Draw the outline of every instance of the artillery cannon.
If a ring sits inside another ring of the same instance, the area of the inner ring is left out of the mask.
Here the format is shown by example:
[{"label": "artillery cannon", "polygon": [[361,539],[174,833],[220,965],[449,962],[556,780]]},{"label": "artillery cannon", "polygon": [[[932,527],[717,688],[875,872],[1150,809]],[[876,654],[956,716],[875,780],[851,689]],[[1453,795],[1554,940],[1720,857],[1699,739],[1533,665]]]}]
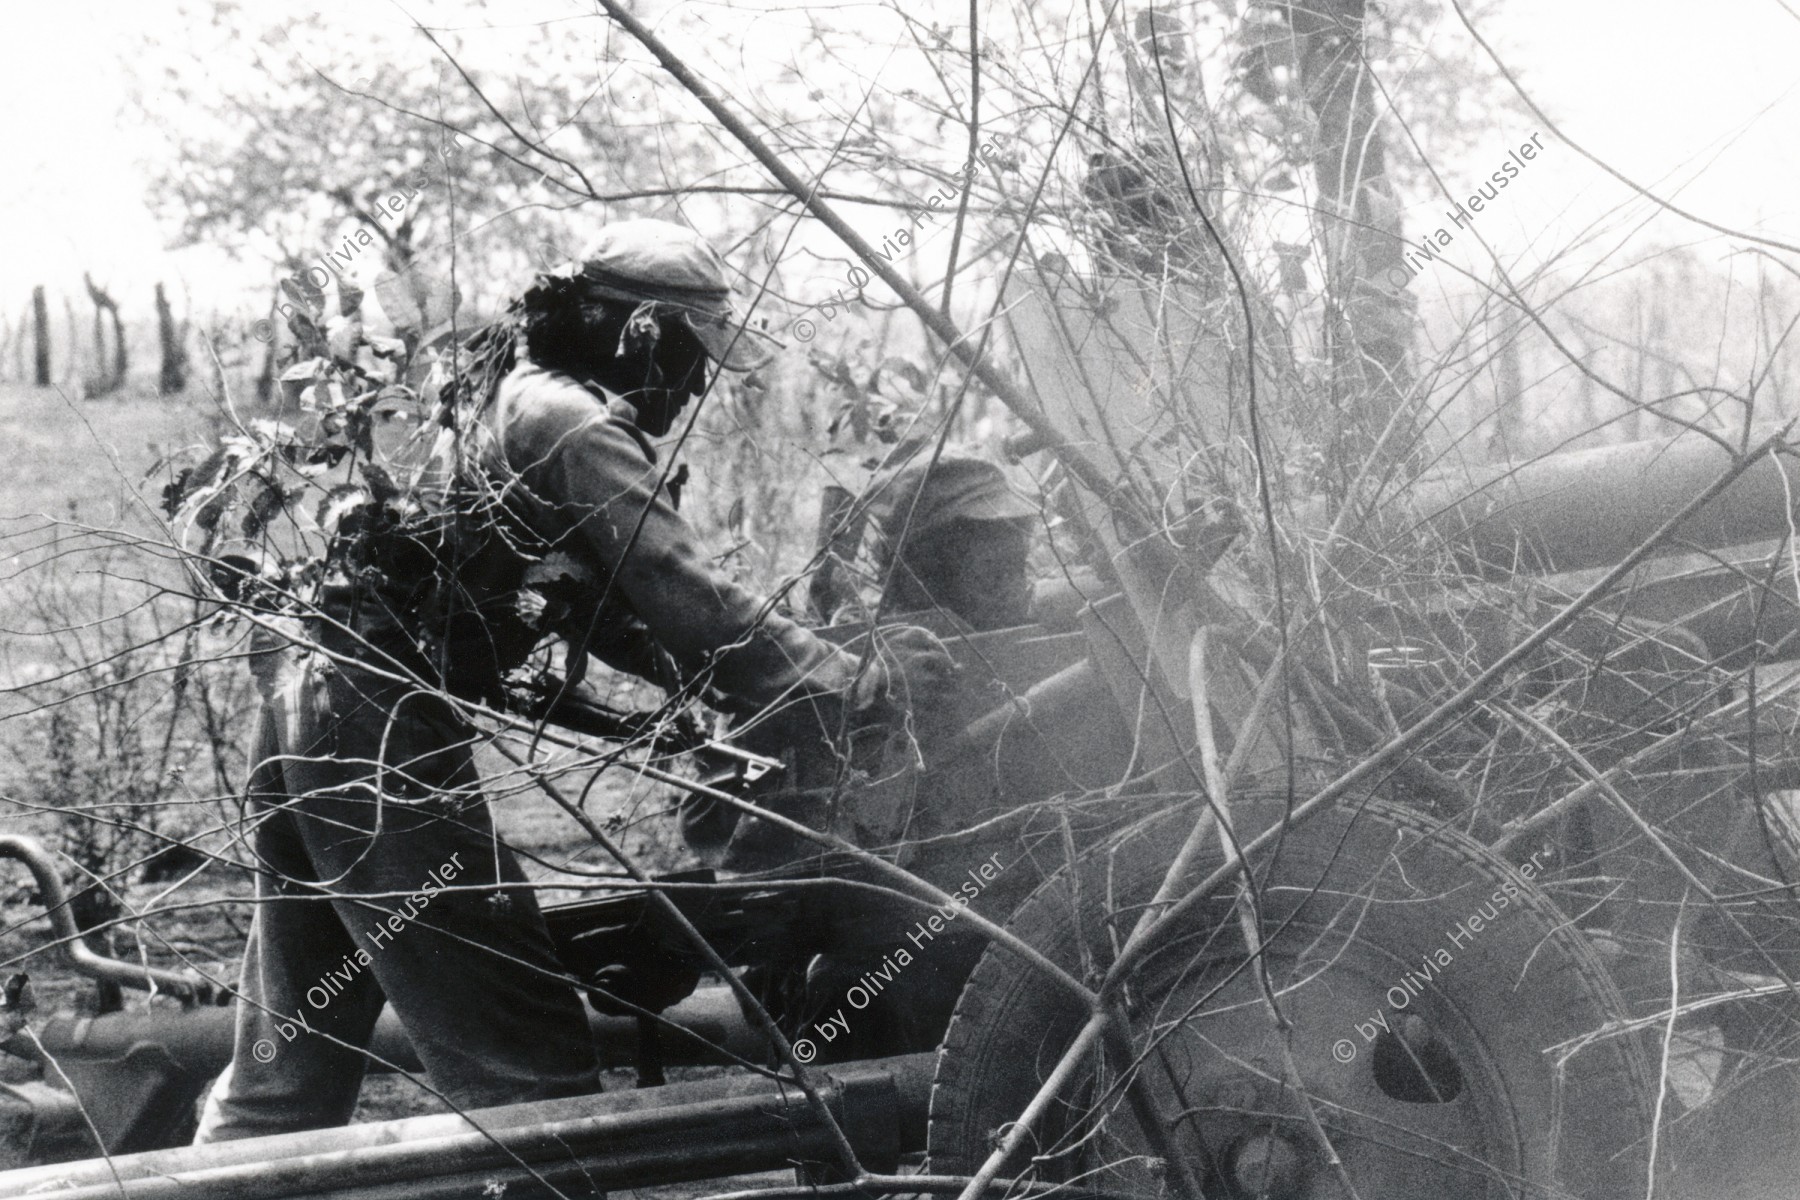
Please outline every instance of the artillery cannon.
[{"label": "artillery cannon", "polygon": [[[758,778],[740,768],[690,787],[738,860],[770,863],[723,889],[707,877],[673,881],[676,906],[733,966],[750,968],[814,1087],[810,1100],[783,1077],[726,1080],[197,1149],[168,1149],[199,1086],[230,1054],[219,1010],[48,1024],[7,1045],[54,1064],[74,1089],[22,1088],[44,1158],[96,1134],[112,1159],[0,1173],[0,1192],[155,1197],[571,1195],[793,1165],[813,1182],[843,1177],[846,1144],[869,1191],[947,1190],[973,1175],[1121,1196],[1644,1196],[1648,1179],[1722,1177],[1745,1113],[1794,1114],[1783,1072],[1756,1080],[1746,1057],[1780,1039],[1795,956],[1788,821],[1767,794],[1800,778],[1779,695],[1734,695],[1720,660],[1772,663],[1794,653],[1795,590],[1777,555],[1737,559],[1561,605],[1553,582],[1520,601],[1521,577],[1649,563],[1660,554],[1741,546],[1784,534],[1792,513],[1779,462],[1693,439],[1607,449],[1420,487],[1418,530],[1472,566],[1466,588],[1411,605],[1374,593],[1332,603],[1332,624],[1374,666],[1375,694],[1339,679],[1220,596],[1205,576],[1224,546],[1191,517],[1150,547],[1092,489],[1084,518],[1112,582],[1069,626],[950,636],[965,681],[957,699],[894,739],[809,756],[805,722],[747,743],[787,768]],[[1165,473],[1180,457],[1148,396],[1229,373],[1229,355],[1200,350],[1145,384],[1120,372],[1131,338],[1039,277],[1011,316],[1061,448],[1171,495]],[[596,1036],[613,1062],[768,1061],[768,1048],[719,989],[702,989],[655,1021],[603,1018]],[[693,973],[692,949],[641,894],[550,910],[569,967],[581,975],[628,958],[643,972]],[[937,889],[935,904],[850,853],[800,854],[796,823],[879,849]],[[189,985],[79,953],[77,968],[170,989]],[[1680,1079],[1660,1142],[1653,1066]],[[920,1150],[932,1179],[911,1184],[892,1172]],[[376,1053],[404,1065],[401,1038],[380,1030]],[[1742,1172],[1718,1194],[1755,1194]],[[1670,1057],[1677,1029],[1700,1050]],[[1706,928],[1684,919],[1705,898]],[[1509,604],[1480,589],[1500,577]]]}]

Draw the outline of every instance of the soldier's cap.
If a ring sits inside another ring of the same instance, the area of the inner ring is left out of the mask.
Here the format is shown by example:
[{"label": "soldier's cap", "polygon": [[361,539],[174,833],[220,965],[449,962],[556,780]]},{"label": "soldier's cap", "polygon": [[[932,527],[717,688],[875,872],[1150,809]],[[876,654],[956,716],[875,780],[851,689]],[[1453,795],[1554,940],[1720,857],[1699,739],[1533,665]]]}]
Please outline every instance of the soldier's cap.
[{"label": "soldier's cap", "polygon": [[726,265],[718,253],[698,232],[678,224],[649,217],[609,223],[573,268],[592,297],[641,303],[652,302],[684,319],[711,358],[722,368],[739,371],[753,370],[771,359],[776,342],[746,324],[736,315]]},{"label": "soldier's cap", "polygon": [[871,507],[887,553],[897,552],[899,539],[910,540],[957,519],[1021,523],[1036,519],[1038,510],[1013,491],[1004,472],[996,463],[964,452],[945,451],[933,467],[927,453],[892,476]]}]

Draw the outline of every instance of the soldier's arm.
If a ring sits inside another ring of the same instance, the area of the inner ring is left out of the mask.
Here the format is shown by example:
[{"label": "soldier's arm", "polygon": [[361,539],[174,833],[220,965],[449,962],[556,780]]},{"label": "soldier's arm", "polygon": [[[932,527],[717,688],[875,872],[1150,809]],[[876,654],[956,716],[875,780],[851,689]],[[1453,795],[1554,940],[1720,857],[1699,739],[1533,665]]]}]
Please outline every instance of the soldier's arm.
[{"label": "soldier's arm", "polygon": [[795,692],[836,692],[847,688],[855,675],[856,660],[771,610],[765,601],[717,573],[702,555],[696,535],[657,488],[660,473],[632,432],[583,391],[554,397],[516,411],[504,427],[504,453],[538,509],[562,541],[576,543],[611,575],[612,584],[686,672],[710,669],[712,685],[738,701],[758,706]]}]

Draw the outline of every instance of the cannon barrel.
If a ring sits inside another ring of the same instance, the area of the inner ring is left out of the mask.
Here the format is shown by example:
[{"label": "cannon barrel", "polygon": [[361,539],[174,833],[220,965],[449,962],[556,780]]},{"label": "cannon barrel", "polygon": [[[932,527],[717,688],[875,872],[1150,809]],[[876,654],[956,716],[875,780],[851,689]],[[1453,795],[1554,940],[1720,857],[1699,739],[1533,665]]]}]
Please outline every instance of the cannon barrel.
[{"label": "cannon barrel", "polygon": [[[178,1011],[119,1012],[95,1017],[54,1016],[34,1024],[35,1038],[20,1034],[0,1044],[0,1049],[26,1059],[63,1064],[73,1061],[115,1062],[150,1046],[185,1071],[210,1079],[232,1059],[234,1011],[226,1008],[202,1008]],[[767,1051],[767,1040],[748,1024],[728,987],[706,986],[663,1013],[662,1060],[667,1065],[724,1064],[736,1057],[761,1059]],[[603,1067],[626,1067],[636,1063],[640,1032],[636,1018],[589,1014],[589,1024]],[[384,1007],[368,1044],[371,1056],[405,1070],[420,1070],[420,1063],[396,1014]],[[375,1061],[370,1070],[384,1069]]]},{"label": "cannon barrel", "polygon": [[[1686,431],[1677,437],[1554,454],[1526,462],[1485,467],[1471,475],[1444,473],[1422,479],[1415,497],[1429,527],[1486,575],[1553,574],[1610,565],[1628,554],[1728,467],[1731,457],[1723,445]],[[1602,607],[1696,634],[1724,666],[1800,658],[1800,586],[1789,551],[1736,553],[1731,564],[1674,572],[1621,590]],[[1785,537],[1793,527],[1800,490],[1789,478],[1786,457],[1765,457],[1678,529],[1663,555],[1722,550]]]},{"label": "cannon barrel", "polygon": [[[1425,519],[1448,543],[1471,555],[1486,573],[1557,573],[1617,563],[1726,470],[1733,456],[1722,444],[1695,433],[1686,432],[1676,437],[1553,454],[1522,463],[1484,467],[1473,473],[1446,473],[1422,479],[1416,496]],[[1671,550],[1687,545],[1715,549],[1779,537],[1788,532],[1799,492],[1787,477],[1788,463],[1781,457],[1769,455],[1677,529]]]},{"label": "cannon barrel", "polygon": [[[194,1008],[113,1013],[95,1017],[55,1016],[35,1023],[31,1035],[20,1033],[0,1044],[0,1050],[44,1063],[45,1074],[71,1090],[41,1086],[0,1094],[0,1127],[32,1160],[49,1163],[95,1154],[95,1136],[116,1153],[165,1145],[183,1129],[182,1112],[190,1112],[200,1091],[231,1061],[234,1013],[222,1007]],[[728,987],[704,987],[663,1014],[658,1060],[666,1066],[725,1064],[737,1060],[761,1061],[767,1057],[767,1040],[748,1024]],[[589,1025],[603,1067],[640,1066],[641,1032],[637,1019],[590,1014]],[[384,1008],[368,1045],[375,1071],[385,1062],[411,1072],[422,1068],[393,1010]]]},{"label": "cannon barrel", "polygon": [[[532,1170],[570,1197],[596,1197],[611,1189],[651,1186],[833,1161],[827,1132],[802,1094],[790,1083],[760,1078],[733,1077],[480,1110],[159,1151],[0,1173],[0,1198],[45,1192],[66,1200],[270,1200],[312,1196],[334,1200],[393,1200],[504,1194],[513,1198],[543,1195]],[[918,1054],[849,1064],[820,1073],[822,1095],[865,1167],[892,1172],[901,1154],[922,1148],[934,1056]]]}]

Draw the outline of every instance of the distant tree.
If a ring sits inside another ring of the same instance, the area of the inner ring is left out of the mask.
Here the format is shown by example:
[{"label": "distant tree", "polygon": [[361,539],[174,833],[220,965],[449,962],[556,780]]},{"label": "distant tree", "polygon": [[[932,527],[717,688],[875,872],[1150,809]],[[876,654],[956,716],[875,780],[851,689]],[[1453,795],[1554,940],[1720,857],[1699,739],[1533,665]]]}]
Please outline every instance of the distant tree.
[{"label": "distant tree", "polygon": [[[1430,194],[1440,189],[1430,163],[1419,161],[1418,149],[1449,155],[1469,148],[1508,102],[1491,87],[1492,70],[1470,61],[1444,61],[1429,51],[1436,10],[1414,3],[1376,6],[1361,0],[1326,0],[1305,4],[1285,1],[1251,6],[1239,31],[1235,71],[1245,96],[1258,102],[1267,127],[1281,146],[1281,166],[1311,170],[1313,239],[1323,271],[1324,345],[1332,419],[1331,472],[1343,482],[1364,468],[1373,443],[1412,396],[1416,373],[1409,357],[1418,315],[1402,263],[1407,246],[1399,198],[1402,189]],[[1388,455],[1411,452],[1420,430],[1410,421],[1389,435]],[[1391,83],[1384,68],[1397,56],[1408,63],[1402,84]]]},{"label": "distant tree", "polygon": [[32,303],[32,320],[34,340],[34,383],[40,387],[47,387],[51,384],[49,319],[45,289],[41,284],[33,288]]},{"label": "distant tree", "polygon": [[[127,352],[118,304],[104,289],[95,284],[89,275],[84,272],[83,280],[95,309],[93,329],[96,361],[94,375],[85,392],[90,397],[104,396],[118,390],[124,384],[128,362]],[[102,319],[103,314],[109,317],[113,333],[112,362],[110,372],[106,365],[107,359]]]},{"label": "distant tree", "polygon": [[177,324],[166,296],[163,284],[159,281],[155,286],[155,304],[157,314],[160,355],[159,390],[164,394],[175,394],[185,390],[189,363],[185,345],[186,323]]},{"label": "distant tree", "polygon": [[[339,31],[316,13],[260,20],[240,6],[219,0],[191,5],[164,41],[135,65],[131,88],[148,137],[161,143],[150,156],[152,205],[170,222],[179,246],[207,242],[322,280],[341,271],[367,280],[370,260],[384,272],[447,275],[451,247],[460,260],[459,290],[475,301],[491,300],[517,287],[518,264],[534,246],[567,239],[564,210],[602,198],[670,203],[666,174],[672,158],[665,131],[649,122],[632,131],[596,100],[593,60],[559,23],[518,32],[519,43],[496,48],[501,34],[470,38],[467,45],[419,32],[400,38],[375,33],[346,53]],[[253,68],[222,88],[216,66],[222,56]],[[506,270],[483,270],[502,259]]]},{"label": "distant tree", "polygon": [[77,384],[80,374],[80,341],[79,324],[72,298],[65,292],[62,297],[65,312],[66,342],[68,349],[61,381],[66,386]]}]

